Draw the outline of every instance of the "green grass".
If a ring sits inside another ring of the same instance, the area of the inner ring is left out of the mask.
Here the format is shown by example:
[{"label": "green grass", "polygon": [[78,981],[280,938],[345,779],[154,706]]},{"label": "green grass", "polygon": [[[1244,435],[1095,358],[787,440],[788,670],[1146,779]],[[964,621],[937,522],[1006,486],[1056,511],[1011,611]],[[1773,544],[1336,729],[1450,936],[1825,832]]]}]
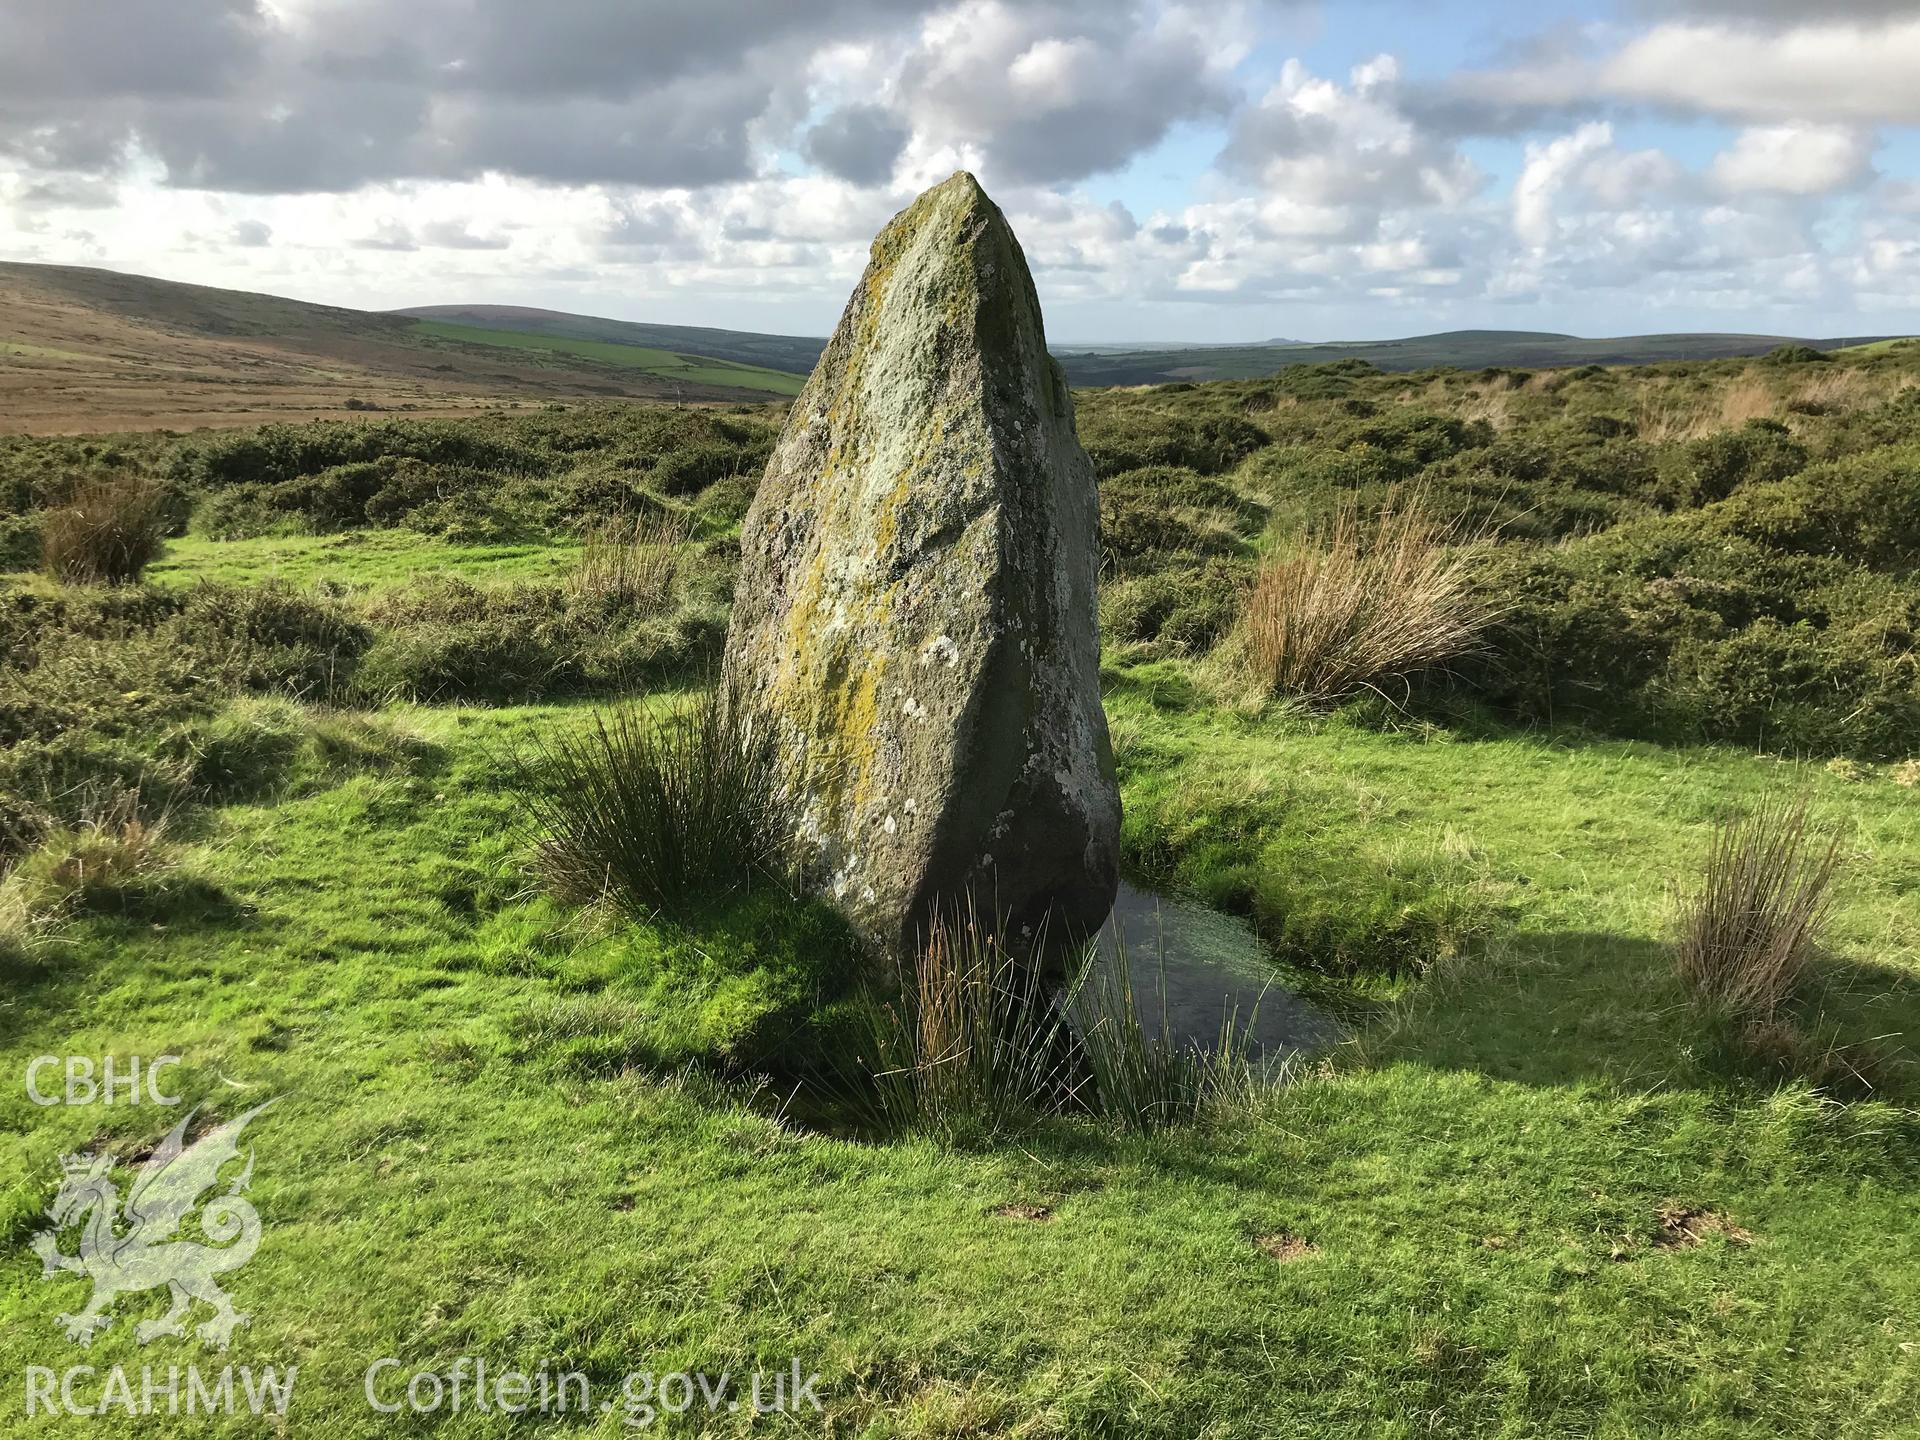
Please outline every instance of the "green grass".
[{"label": "green grass", "polygon": [[[1214,699],[1227,656],[1207,657],[1260,543],[1340,499],[1422,475],[1464,505],[1484,465],[1538,517],[1522,557],[1558,564],[1583,530],[1646,520],[1665,481],[1708,486],[1727,446],[1616,435],[1651,397],[1710,418],[1746,369],[1726,362],[1677,373],[1356,378],[1325,370],[1266,385],[1079,397],[1080,432],[1107,476],[1108,611],[1133,588],[1134,634],[1110,622],[1104,689],[1124,791],[1126,861],[1136,877],[1248,915],[1290,979],[1348,1021],[1353,1038],[1287,1088],[1148,1135],[1057,1117],[992,1140],[854,1142],[820,1099],[716,1064],[791,1057],[789,1025],[833,1003],[807,983],[836,926],[772,893],[668,923],[598,928],[539,894],[527,862],[512,750],[588,723],[584,706],[407,709],[376,730],[272,696],[159,695],[171,683],[313,691],[302,645],[335,643],[286,597],[209,596],[190,621],[142,629],[150,592],[71,592],[55,625],[49,580],[9,587],[7,720],[30,737],[7,752],[63,776],[69,749],[115,775],[128,747],[157,745],[231,805],[177,810],[167,883],[100,884],[82,914],[25,957],[11,950],[0,890],[0,1073],[42,1054],[182,1054],[186,1094],[228,1113],[285,1093],[250,1135],[267,1244],[230,1286],[255,1319],[228,1359],[301,1366],[289,1434],[492,1433],[510,1426],[370,1416],[359,1386],[372,1359],[589,1371],[819,1369],[830,1414],[793,1432],[867,1436],[1861,1436],[1920,1434],[1920,802],[1908,749],[1780,741],[1788,673],[1763,649],[1737,671],[1671,670],[1705,696],[1743,675],[1775,749],[1855,759],[1798,763],[1726,747],[1584,739],[1557,710],[1530,728],[1476,690],[1323,716]],[[712,632],[732,587],[731,536],[767,438],[753,413],[642,409],[364,431],[407,453],[365,514],[506,522],[534,528],[662,499],[695,519],[679,603]],[[1807,788],[1847,837],[1829,948],[1796,1011],[1815,1054],[1832,1046],[1867,1075],[1822,1092],[1732,1052],[1692,1008],[1673,968],[1674,889],[1696,885],[1715,825],[1764,795]],[[398,529],[239,541],[173,540],[155,579],[345,585],[379,656],[421,645],[418,695],[481,694],[511,665],[600,664],[604,624],[536,605],[389,593],[423,573],[499,582],[559,578],[577,558],[570,546],[451,543]],[[1732,552],[1709,532],[1670,554],[1602,548],[1579,575],[1579,691],[1633,700],[1611,644],[1635,625],[1731,626],[1805,592],[1825,626],[1795,631],[1823,657],[1876,656],[1903,685],[1912,550],[1810,590],[1785,552]],[[53,1327],[83,1296],[76,1279],[44,1283],[27,1248],[68,1151],[109,1142],[129,1156],[165,1133],[177,1111],[36,1109],[13,1083],[0,1089],[0,1375],[26,1366],[220,1364],[188,1342],[133,1343],[146,1298],[84,1353]],[[241,484],[284,486],[265,523],[316,527],[363,482],[357,425],[141,449],[158,473],[202,476],[194,502]],[[1915,415],[1893,356],[1867,360],[1853,399],[1786,415],[1808,463],[1858,454],[1898,481]],[[20,513],[97,459],[60,441],[0,453]],[[1725,1217],[1700,1245],[1661,1243],[1678,1211]],[[188,1434],[187,1422],[112,1417],[100,1434]],[[524,1431],[627,1434],[611,1414]],[[1439,419],[1482,407],[1487,433],[1447,438]],[[690,654],[626,621],[638,656]],[[1809,471],[1808,498],[1838,493],[1831,470]],[[1820,690],[1821,715],[1850,715],[1852,702]],[[1758,469],[1726,483],[1774,496]],[[240,1419],[191,1433],[257,1434]],[[35,534],[0,528],[18,556]]]},{"label": "green grass", "polygon": [[573,339],[425,320],[416,322],[421,332],[441,339],[522,350],[543,351],[639,369],[662,378],[692,383],[763,391],[779,395],[798,395],[806,377],[747,364],[621,343]]},{"label": "green grass", "polygon": [[1894,337],[1839,349],[1831,353],[1847,356],[1864,356],[1887,352],[1900,347],[1911,347],[1916,337]]},{"label": "green grass", "polygon": [[168,540],[163,555],[148,568],[148,577],[162,584],[190,584],[203,580],[246,584],[274,578],[302,586],[323,580],[354,587],[385,589],[430,575],[451,575],[475,581],[556,580],[571,572],[580,554],[578,545],[535,543],[459,544],[440,541],[405,530],[356,530],[320,536],[277,536],[217,541],[194,535]]},{"label": "green grass", "polygon": [[[1398,854],[1449,854],[1510,917],[1495,944],[1380,1003],[1353,1045],[1238,1125],[1136,1137],[1064,1120],[990,1149],[852,1143],[783,1125],[743,1087],[622,1067],[623,1037],[650,1024],[625,973],[633,937],[591,935],[527,892],[504,753],[518,740],[584,719],[574,707],[419,712],[444,758],[411,775],[357,778],[300,799],[216,811],[189,858],[222,901],[191,914],[92,918],[0,1000],[0,1071],[19,1075],[34,1054],[180,1054],[187,1097],[228,1111],[287,1094],[250,1132],[266,1245],[229,1285],[253,1320],[227,1359],[301,1365],[291,1431],[307,1437],[429,1432],[428,1422],[367,1413],[360,1376],[381,1355],[440,1369],[458,1355],[582,1370],[604,1383],[629,1370],[820,1369],[828,1417],[796,1432],[853,1435],[1887,1435],[1913,1432],[1920,1405],[1920,1264],[1912,1087],[1854,1105],[1732,1081],[1703,1061],[1664,951],[1668,883],[1698,866],[1712,819],[1780,778],[1805,779],[1856,827],[1836,925],[1830,1008],[1854,1038],[1915,1028],[1920,901],[1920,804],[1878,769],[1856,782],[1727,750],[1386,734],[1196,706],[1176,667],[1110,675],[1130,810],[1149,814],[1167,785],[1234,798],[1242,813],[1369,873]],[[0,1367],[212,1363],[188,1341],[134,1346],[129,1316],[82,1354],[52,1324],[83,1297],[75,1278],[42,1284],[26,1246],[67,1150],[152,1141],[178,1116],[149,1109],[37,1110],[12,1085],[0,1094]],[[1753,1233],[1752,1244],[1654,1245],[1662,1206],[1711,1208]],[[186,1433],[187,1422],[115,1417],[94,1421],[97,1434]],[[1285,1231],[1315,1251],[1282,1264],[1255,1243]],[[625,1434],[608,1414],[564,1433]],[[1040,1222],[996,1214],[1008,1205],[1047,1207]],[[720,1415],[713,1433],[747,1433],[745,1417]],[[238,1419],[192,1433],[257,1434]]]}]

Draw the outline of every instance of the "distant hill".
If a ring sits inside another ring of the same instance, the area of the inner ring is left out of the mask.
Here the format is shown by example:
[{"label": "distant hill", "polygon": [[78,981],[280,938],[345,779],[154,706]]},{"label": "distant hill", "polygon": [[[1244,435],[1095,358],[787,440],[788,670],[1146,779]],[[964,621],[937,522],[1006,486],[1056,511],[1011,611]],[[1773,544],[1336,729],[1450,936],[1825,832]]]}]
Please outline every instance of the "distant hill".
[{"label": "distant hill", "polygon": [[393,315],[500,331],[512,331],[563,339],[617,344],[693,354],[735,363],[804,375],[811,371],[826,343],[825,339],[615,320],[533,308],[491,305],[441,305],[401,309]]},{"label": "distant hill", "polygon": [[704,401],[760,401],[798,386],[789,376],[667,361],[668,375],[619,357],[529,349],[512,338],[476,344],[472,337],[436,335],[415,319],[87,268],[0,262],[0,432],[42,433],[237,425],[365,412],[456,413],[493,405],[593,398]]},{"label": "distant hill", "polygon": [[1127,385],[1265,376],[1290,365],[1359,359],[1391,372],[1444,367],[1475,369],[1491,367],[1531,368],[1591,364],[1611,365],[1758,356],[1784,344],[1805,344],[1824,351],[1877,342],[1892,337],[1849,337],[1825,339],[1745,334],[1662,334],[1596,339],[1547,332],[1463,330],[1378,342],[1304,343],[1065,354],[1060,358],[1072,382],[1080,386]]},{"label": "distant hill", "polygon": [[[1362,359],[1387,371],[1426,371],[1441,364],[1473,371],[1496,364],[1525,370],[1546,365],[1627,365],[1759,355],[1789,343],[1830,350],[1884,340],[1890,336],[1844,336],[1831,341],[1772,334],[1645,334],[1600,341],[1542,330],[1448,330],[1405,339],[1318,343],[1274,339],[1254,346],[1170,346],[1127,340],[1082,346],[1053,346],[1070,380],[1079,387],[1166,383],[1170,380],[1245,380],[1294,365],[1315,365],[1336,359]],[[395,315],[559,338],[696,353],[798,375],[812,370],[827,340],[675,324],[646,324],[507,305],[420,305]]]},{"label": "distant hill", "polygon": [[[721,386],[756,392],[764,396],[794,396],[801,390],[806,372],[781,370],[715,355],[711,349],[697,353],[630,341],[579,338],[561,334],[497,328],[426,318],[412,320],[418,334],[468,345],[480,345],[580,359],[640,371],[674,385]],[[661,332],[677,327],[635,326],[639,329]]]},{"label": "distant hill", "polygon": [[[1736,334],[1660,334],[1596,340],[1546,331],[1462,330],[1388,341],[1315,343],[1279,340],[1250,345],[1215,344],[1167,346],[1142,341],[1052,346],[1073,384],[1081,386],[1124,385],[1264,376],[1290,365],[1359,358],[1388,371],[1499,366],[1525,368],[1587,364],[1630,364],[1761,355],[1782,344],[1799,343],[1830,350],[1891,337],[1856,337],[1814,340],[1785,336]],[[480,305],[411,307],[393,314],[431,321],[562,339],[685,352],[800,375],[809,373],[825,344],[824,339],[612,320],[523,307]]]},{"label": "distant hill", "polygon": [[[794,395],[826,344],[819,338],[613,320],[524,307],[449,304],[378,313],[85,268],[0,262],[0,431],[50,432],[199,427],[366,412],[453,413],[496,405],[589,399],[760,402]],[[1386,370],[1626,364],[1758,355],[1788,342],[1830,349],[1887,343],[1899,337],[1853,337],[1819,340],[1767,335],[1673,334],[1593,339],[1544,332],[1467,330],[1378,342],[1168,346],[1129,342],[1055,347],[1070,382],[1083,387],[1258,377],[1298,364],[1360,358]]]}]

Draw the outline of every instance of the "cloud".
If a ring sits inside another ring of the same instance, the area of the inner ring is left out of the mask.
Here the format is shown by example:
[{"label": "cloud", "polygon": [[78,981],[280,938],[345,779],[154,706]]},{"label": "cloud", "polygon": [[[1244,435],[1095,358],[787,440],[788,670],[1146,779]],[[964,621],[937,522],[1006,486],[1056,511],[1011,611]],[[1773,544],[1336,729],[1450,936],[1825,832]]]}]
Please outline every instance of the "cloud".
[{"label": "cloud", "polygon": [[601,243],[618,248],[649,246],[656,251],[686,240],[690,234],[686,220],[677,205],[664,201],[645,201],[635,197],[623,197],[610,202],[610,217],[597,233]]},{"label": "cloud", "polygon": [[[1069,181],[1122,166],[1185,120],[1225,116],[1239,98],[1232,72],[1251,34],[1242,3],[1216,7],[1175,0],[835,0],[770,5],[761,0],[640,0],[616,5],[597,0],[414,0],[405,6],[367,0],[18,0],[0,11],[0,152],[39,167],[107,173],[150,159],[169,185],[253,194],[346,192],[395,180],[465,180],[496,172],[544,182],[693,188],[748,181],[768,169],[770,152],[795,145],[826,173],[868,185],[884,184],[916,131],[927,150],[957,150],[1000,184]],[[858,53],[871,74],[864,93],[837,93],[831,60]]]},{"label": "cloud", "polygon": [[[1725,16],[1756,25],[1790,24],[1803,22],[1812,8],[1805,0],[1634,0],[1633,10],[1662,20],[1678,14]],[[1817,9],[1824,18],[1886,19],[1906,16],[1912,13],[1912,0],[1822,0]]]},{"label": "cloud", "polygon": [[851,105],[838,109],[807,132],[804,152],[827,173],[858,184],[879,184],[890,178],[895,165],[912,133],[889,109],[875,105]]},{"label": "cloud", "polygon": [[[1284,0],[626,0],[410,0],[0,0],[0,254],[95,262],[367,304],[486,298],[766,328],[824,329],[866,259],[872,234],[920,188],[962,165],[978,172],[1015,223],[1049,304],[1148,307],[1289,307],[1256,323],[1275,331],[1313,333],[1295,307],[1380,333],[1379,308],[1404,308],[1410,328],[1482,322],[1491,303],[1589,306],[1607,317],[1658,308],[1849,306],[1868,294],[1911,314],[1920,254],[1920,187],[1894,126],[1920,122],[1920,18],[1910,4],[1623,0],[1606,18],[1507,27],[1480,69],[1408,73],[1392,55],[1326,74],[1285,58]],[[1672,124],[1710,118],[1719,153],[1682,163]],[[1086,310],[1070,332],[1116,338],[1139,324]],[[1364,33],[1330,18],[1327,50]]]},{"label": "cloud", "polygon": [[102,172],[151,156],[170,184],[258,194],[340,192],[396,179],[466,179],[493,172],[571,183],[709,184],[749,178],[756,170],[753,128],[765,116],[793,111],[799,58],[854,33],[904,35],[941,0],[832,0],[772,7],[754,0],[642,0],[613,6],[596,0],[414,0],[403,7],[372,0],[152,0],[14,0],[0,9],[0,152],[36,165]]},{"label": "cloud", "polygon": [[411,230],[398,222],[389,220],[382,222],[371,232],[354,239],[350,242],[357,249],[399,252],[409,252],[419,249],[418,244]]},{"label": "cloud", "polygon": [[1684,110],[1788,122],[1920,123],[1920,19],[1906,18],[1883,24],[1823,20],[1776,31],[1719,23],[1666,23],[1632,40],[1600,68],[1596,80],[1601,89],[1618,97],[1656,102]]},{"label": "cloud", "polygon": [[20,183],[11,202],[21,209],[103,209],[113,207],[118,201],[118,188],[108,181],[92,176],[56,173]]},{"label": "cloud", "polygon": [[421,243],[438,248],[468,250],[503,250],[509,247],[511,241],[505,236],[475,234],[465,220],[436,220],[424,224],[420,231]]},{"label": "cloud", "polygon": [[1791,123],[1746,128],[1711,164],[1709,175],[1722,189],[1734,192],[1772,192],[1812,196],[1858,186],[1871,177],[1872,136],[1853,127],[1824,124]]},{"label": "cloud", "polygon": [[929,19],[893,83],[901,107],[916,129],[982,170],[989,185],[1058,183],[1113,170],[1163,139],[1180,121],[1226,116],[1237,101],[1231,72],[1244,50],[1237,7],[1193,7],[1122,0],[1076,6],[1059,0],[1035,0],[1017,5],[997,0],[969,0]]},{"label": "cloud", "polygon": [[79,99],[106,102],[130,96],[200,98],[233,92],[259,64],[269,23],[255,0],[139,0],[135,3],[115,3],[111,0],[10,0],[0,11],[0,93],[12,104]]},{"label": "cloud", "polygon": [[1511,201],[1512,244],[1492,257],[1487,285],[1488,297],[1530,302],[1574,292],[1593,297],[1615,293],[1636,315],[1676,305],[1761,312],[1788,307],[1837,307],[1842,298],[1837,266],[1823,247],[1814,223],[1819,212],[1810,197],[1778,191],[1730,191],[1715,174],[1690,171],[1659,151],[1622,149],[1611,126],[1602,121],[1529,146]]},{"label": "cloud", "polygon": [[1425,126],[1453,135],[1518,135],[1631,113],[1705,115],[1745,121],[1863,126],[1920,123],[1920,88],[1911,81],[1920,65],[1920,23],[1910,3],[1787,4],[1703,3],[1658,6],[1661,22],[1619,41],[1617,31],[1595,27],[1555,31],[1513,48],[1495,66],[1463,71],[1409,88],[1403,103],[1408,113]]},{"label": "cloud", "polygon": [[1398,63],[1382,55],[1354,69],[1345,88],[1311,74],[1297,61],[1287,61],[1278,84],[1238,118],[1220,160],[1225,170],[1260,183],[1269,199],[1269,222],[1301,233],[1364,234],[1376,229],[1383,214],[1391,210],[1464,204],[1482,188],[1486,177],[1447,140],[1419,126],[1401,109]]}]

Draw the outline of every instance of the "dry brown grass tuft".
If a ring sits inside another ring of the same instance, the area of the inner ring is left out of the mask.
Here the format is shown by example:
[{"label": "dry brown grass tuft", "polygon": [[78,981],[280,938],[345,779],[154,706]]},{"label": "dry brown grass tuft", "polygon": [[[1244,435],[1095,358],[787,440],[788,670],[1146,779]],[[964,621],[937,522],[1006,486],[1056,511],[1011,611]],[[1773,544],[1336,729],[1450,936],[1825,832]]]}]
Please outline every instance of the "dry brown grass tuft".
[{"label": "dry brown grass tuft", "polygon": [[1462,537],[1454,525],[1433,519],[1417,496],[1391,501],[1377,516],[1364,516],[1354,504],[1344,507],[1329,526],[1282,543],[1262,564],[1245,603],[1247,653],[1260,681],[1274,691],[1322,704],[1439,666],[1474,651],[1496,610],[1475,584],[1474,571],[1485,537]]},{"label": "dry brown grass tuft", "polygon": [[1840,860],[1840,834],[1814,820],[1808,797],[1765,796],[1746,815],[1721,823],[1711,841],[1701,890],[1682,901],[1676,962],[1681,977],[1698,1004],[1742,1027],[1763,1027],[1776,1021],[1803,983],[1832,902],[1831,883]]},{"label": "dry brown grass tuft", "polygon": [[1833,366],[1804,381],[1790,398],[1789,408],[1809,413],[1821,414],[1856,409],[1871,400],[1883,399],[1892,392],[1888,383],[1880,377],[1858,368]]},{"label": "dry brown grass tuft", "polygon": [[1719,398],[1718,412],[1710,429],[1736,429],[1753,420],[1775,418],[1780,407],[1780,399],[1771,384],[1748,371],[1728,386]]},{"label": "dry brown grass tuft", "polygon": [[132,477],[82,482],[67,503],[49,512],[42,526],[42,566],[50,575],[67,582],[119,584],[136,580],[162,547],[166,522],[163,491],[151,481]]},{"label": "dry brown grass tuft", "polygon": [[80,910],[111,909],[122,897],[166,880],[180,868],[167,838],[168,816],[144,811],[137,791],[122,791],[103,802],[76,825],[56,828],[14,866],[0,886],[0,930],[22,935],[42,929]]},{"label": "dry brown grass tuft", "polygon": [[1695,439],[1725,430],[1736,429],[1753,419],[1775,418],[1783,407],[1781,398],[1766,378],[1747,370],[1723,388],[1698,390],[1670,383],[1647,387],[1635,400],[1633,417],[1636,436],[1649,443],[1658,444]]},{"label": "dry brown grass tuft", "polygon": [[679,550],[688,535],[685,519],[663,511],[645,514],[615,517],[596,524],[583,533],[581,558],[570,582],[575,592],[639,605],[660,604],[667,599],[679,565]]},{"label": "dry brown grass tuft", "polygon": [[1516,387],[1511,380],[1504,378],[1499,381],[1471,387],[1466,391],[1457,407],[1458,417],[1469,422],[1483,419],[1497,431],[1504,431],[1513,425],[1512,397]]}]

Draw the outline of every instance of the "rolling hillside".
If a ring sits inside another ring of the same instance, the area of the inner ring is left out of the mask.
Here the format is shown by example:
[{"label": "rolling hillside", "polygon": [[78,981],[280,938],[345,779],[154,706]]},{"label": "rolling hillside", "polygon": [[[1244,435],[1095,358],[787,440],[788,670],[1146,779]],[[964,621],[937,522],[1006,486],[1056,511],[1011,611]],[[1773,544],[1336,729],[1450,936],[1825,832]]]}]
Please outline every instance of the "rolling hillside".
[{"label": "rolling hillside", "polygon": [[402,309],[392,314],[425,321],[568,340],[633,346],[692,355],[802,375],[811,370],[825,344],[825,339],[615,320],[526,307],[491,305],[442,305]]},{"label": "rolling hillside", "polygon": [[[622,321],[510,306],[450,305],[377,313],[79,267],[0,263],[0,433],[46,433],[226,426],[374,411],[450,414],[503,405],[597,399],[684,402],[767,402],[796,395],[825,342],[816,338]],[[1359,358],[1386,370],[1623,364],[1764,354],[1793,337],[1675,333],[1596,340],[1542,332],[1468,330],[1377,342],[1147,348],[1128,343],[1056,349],[1072,384],[1089,387],[1257,377],[1297,364]],[[1800,341],[1824,349],[1890,343],[1883,336]]]},{"label": "rolling hillside", "polygon": [[1299,343],[1145,351],[1132,348],[1061,353],[1062,364],[1075,385],[1092,386],[1254,378],[1289,366],[1359,358],[1386,371],[1409,371],[1440,367],[1476,369],[1494,366],[1522,368],[1592,364],[1612,365],[1757,356],[1784,344],[1802,343],[1827,351],[1877,341],[1883,336],[1809,340],[1780,336],[1735,334],[1657,334],[1595,339],[1546,332],[1464,330],[1376,342]]},{"label": "rolling hillside", "polygon": [[804,382],[804,374],[745,364],[704,354],[678,352],[634,343],[578,339],[424,319],[417,321],[415,333],[470,345],[487,345],[536,354],[582,359],[641,371],[673,385],[727,386],[779,396],[797,395]]},{"label": "rolling hillside", "polygon": [[[1473,368],[1630,364],[1761,355],[1782,344],[1805,343],[1825,350],[1878,341],[1882,336],[1803,340],[1798,337],[1737,334],[1660,334],[1594,339],[1550,332],[1462,330],[1377,342],[1308,342],[1277,340],[1251,345],[1218,344],[1167,346],[1138,342],[1053,346],[1072,383],[1083,386],[1252,378],[1292,365],[1359,358],[1390,372],[1442,367]],[[591,342],[695,354],[802,375],[810,371],[825,343],[823,339],[622,321],[531,308],[485,305],[415,307],[393,313],[431,322],[534,335],[557,341]]]},{"label": "rolling hillside", "polygon": [[508,404],[595,398],[680,401],[765,401],[788,384],[790,377],[720,365],[680,364],[665,375],[623,358],[529,347],[515,339],[434,334],[409,318],[79,267],[0,263],[0,433],[69,433],[240,425],[372,411],[449,414]]}]

